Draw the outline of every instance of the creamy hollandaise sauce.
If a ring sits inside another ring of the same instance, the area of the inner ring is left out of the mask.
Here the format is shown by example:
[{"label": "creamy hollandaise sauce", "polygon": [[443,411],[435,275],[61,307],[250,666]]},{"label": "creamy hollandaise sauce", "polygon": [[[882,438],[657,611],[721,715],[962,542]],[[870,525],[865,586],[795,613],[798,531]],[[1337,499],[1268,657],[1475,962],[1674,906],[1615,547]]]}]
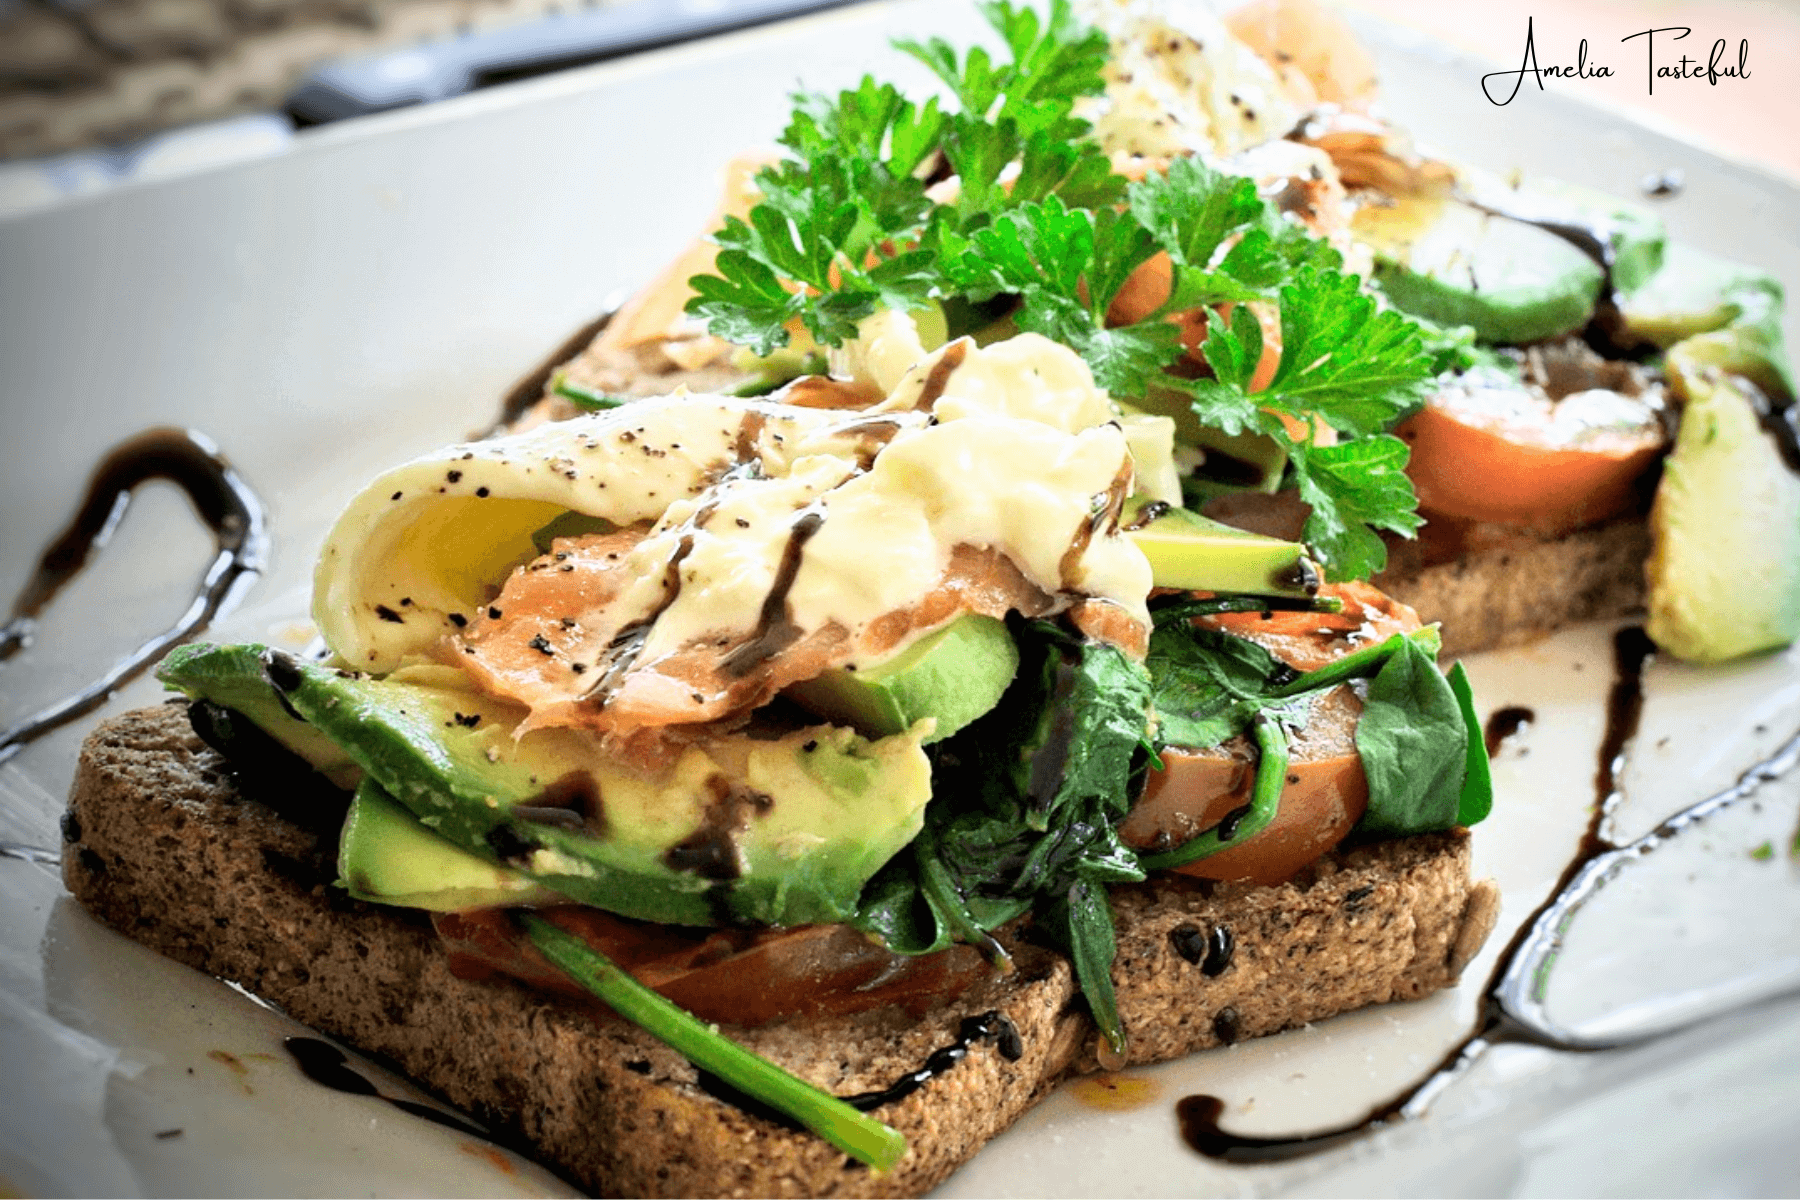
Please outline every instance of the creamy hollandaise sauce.
[{"label": "creamy hollandaise sauce", "polygon": [[[1162,440],[1161,427],[1123,428],[1116,408],[1072,350],[1030,333],[983,349],[961,339],[913,362],[880,405],[859,411],[813,409],[753,399],[690,395],[643,401],[489,442],[452,446],[383,475],[354,500],[330,535],[317,568],[315,617],[328,644],[348,666],[384,673],[421,654],[457,660],[485,689],[529,705],[535,724],[587,723],[606,729],[715,719],[761,702],[800,668],[768,666],[781,655],[804,658],[808,673],[881,655],[967,611],[1020,608],[1039,616],[1086,604],[1111,607],[1126,627],[1143,631],[1152,573],[1144,556],[1119,530],[1119,508],[1137,486],[1132,447]],[[595,520],[588,531],[543,545],[545,527],[572,512]]]}]

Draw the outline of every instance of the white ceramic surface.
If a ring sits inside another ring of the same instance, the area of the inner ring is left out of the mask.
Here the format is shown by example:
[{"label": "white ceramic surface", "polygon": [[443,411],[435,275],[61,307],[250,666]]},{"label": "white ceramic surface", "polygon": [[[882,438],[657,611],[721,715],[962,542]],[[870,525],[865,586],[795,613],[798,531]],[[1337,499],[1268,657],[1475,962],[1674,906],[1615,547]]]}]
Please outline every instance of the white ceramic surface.
[{"label": "white ceramic surface", "polygon": [[[777,131],[791,87],[844,85],[867,66],[918,79],[883,43],[894,34],[972,35],[978,23],[961,2],[885,3],[310,133],[277,157],[139,186],[0,224],[0,589],[11,588],[64,521],[100,453],[149,423],[185,423],[214,437],[269,503],[275,548],[270,570],[212,636],[303,641],[309,560],[338,505],[381,466],[483,425],[503,388],[617,292],[649,277],[705,220],[722,163]],[[1509,1047],[1441,1096],[1429,1117],[1333,1153],[1277,1167],[1227,1168],[1192,1155],[1176,1137],[1173,1101],[1196,1090],[1222,1096],[1231,1129],[1274,1133],[1355,1116],[1429,1069],[1471,1024],[1486,969],[1513,928],[1548,891],[1585,827],[1610,676],[1606,629],[1585,629],[1470,665],[1483,711],[1522,703],[1538,718],[1497,760],[1497,814],[1477,834],[1477,865],[1503,887],[1502,928],[1459,990],[1140,1072],[1106,1092],[1066,1087],[944,1186],[944,1195],[1485,1194],[1791,1194],[1800,1190],[1800,1005],[1777,1001],[1639,1048],[1588,1057]],[[97,926],[67,899],[50,867],[0,858],[0,1187],[28,1194],[561,1194],[565,1186],[541,1170],[367,1098],[337,1096],[305,1081],[279,1051],[288,1021]],[[1479,66],[1377,29],[1390,109],[1425,141],[1488,167],[1536,170],[1630,195],[1645,172],[1681,166],[1689,188],[1661,208],[1673,236],[1759,264],[1800,286],[1800,196],[1791,186],[1550,95],[1496,110],[1479,97]],[[1672,878],[1617,890],[1574,930],[1551,999],[1563,1020],[1620,1023],[1684,990],[1800,968],[1800,863],[1750,858],[1751,847],[1794,837],[1800,783],[1790,780],[1697,841]],[[209,552],[178,494],[152,487],[134,505],[107,552],[50,613],[35,646],[0,668],[0,726],[70,690],[175,614]],[[1653,667],[1643,731],[1626,767],[1625,837],[1718,788],[1800,726],[1800,658],[1791,653],[1719,670]],[[82,729],[88,723],[40,742],[0,769],[0,839],[50,847]],[[108,709],[156,701],[156,686],[140,681]]]}]

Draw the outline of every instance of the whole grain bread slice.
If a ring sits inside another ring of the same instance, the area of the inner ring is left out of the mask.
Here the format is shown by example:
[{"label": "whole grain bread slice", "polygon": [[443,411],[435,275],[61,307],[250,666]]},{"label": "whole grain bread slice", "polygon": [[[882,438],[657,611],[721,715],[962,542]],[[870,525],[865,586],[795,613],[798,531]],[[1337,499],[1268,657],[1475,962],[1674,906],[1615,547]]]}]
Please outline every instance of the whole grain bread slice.
[{"label": "whole grain bread slice", "polygon": [[1371,580],[1384,591],[1414,608],[1425,621],[1442,623],[1442,653],[1450,658],[1499,647],[1527,644],[1580,622],[1616,619],[1643,612],[1647,601],[1645,567],[1653,543],[1648,516],[1635,512],[1578,530],[1549,533],[1492,526],[1465,526],[1450,546],[1428,534],[1416,542],[1389,539],[1390,566]]},{"label": "whole grain bread slice", "polygon": [[[956,1040],[967,1017],[1001,1012],[1019,1035],[978,1041],[960,1062],[878,1114],[906,1134],[911,1149],[896,1169],[878,1176],[822,1142],[717,1098],[684,1059],[632,1025],[506,982],[458,979],[426,921],[349,900],[335,886],[334,798],[320,781],[248,782],[192,734],[182,705],[131,712],[102,725],[83,747],[65,827],[64,881],[80,902],[103,922],[188,965],[238,984],[304,1022],[385,1059],[595,1193],[639,1195],[903,1196],[929,1190],[1074,1070],[1094,1069],[1093,1036],[1065,959],[1038,946],[1017,946],[1017,970],[916,1016],[894,1009],[726,1032],[814,1084],[843,1095],[883,1089]],[[1366,846],[1331,855],[1300,879],[1277,889],[1170,879],[1114,891],[1120,948],[1114,970],[1135,1062],[1149,1062],[1302,1024],[1369,1004],[1419,997],[1453,983],[1491,928],[1498,902],[1492,885],[1470,883],[1467,837],[1459,832]]]}]

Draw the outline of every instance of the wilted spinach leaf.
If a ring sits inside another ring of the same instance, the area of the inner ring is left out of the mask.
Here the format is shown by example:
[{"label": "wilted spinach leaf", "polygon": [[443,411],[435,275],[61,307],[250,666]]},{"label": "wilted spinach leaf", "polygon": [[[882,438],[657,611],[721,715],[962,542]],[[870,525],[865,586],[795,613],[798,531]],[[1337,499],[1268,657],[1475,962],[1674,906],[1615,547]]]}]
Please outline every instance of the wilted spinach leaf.
[{"label": "wilted spinach leaf", "polygon": [[1022,665],[997,709],[933,749],[933,795],[920,836],[880,872],[865,890],[856,924],[898,952],[919,955],[962,941],[1002,956],[990,932],[1029,911],[1039,932],[1068,953],[1095,1019],[1115,1048],[1124,1044],[1109,970],[1116,946],[1105,886],[1145,878],[1140,857],[1121,842],[1116,829],[1137,791],[1150,711],[1159,721],[1154,747],[1209,748],[1246,731],[1259,717],[1291,729],[1303,723],[1312,694],[1351,679],[1368,679],[1366,710],[1356,738],[1373,797],[1360,829],[1384,837],[1444,829],[1485,816],[1490,791],[1484,749],[1459,667],[1448,682],[1435,666],[1437,630],[1427,628],[1366,647],[1314,672],[1298,674],[1252,641],[1180,620],[1156,628],[1143,666],[1110,645],[1082,640],[1047,622],[1014,622]]},{"label": "wilted spinach leaf", "polygon": [[1309,696],[1350,680],[1370,679],[1356,740],[1370,787],[1371,803],[1358,831],[1387,838],[1440,830],[1481,821],[1491,808],[1491,785],[1484,746],[1460,663],[1447,681],[1435,665],[1439,634],[1433,625],[1363,647],[1313,671],[1298,675],[1252,641],[1180,620],[1159,625],[1151,639],[1148,663],[1158,721],[1157,748],[1208,749],[1245,732],[1259,712],[1292,728],[1303,722]]},{"label": "wilted spinach leaf", "polygon": [[1152,681],[1152,697],[1159,720],[1156,745],[1208,750],[1242,731],[1267,702],[1270,688],[1295,674],[1256,642],[1181,622],[1157,627],[1151,637],[1147,662]]},{"label": "wilted spinach leaf", "polygon": [[1460,660],[1454,664],[1447,677],[1463,716],[1467,741],[1467,766],[1456,817],[1457,825],[1471,826],[1488,817],[1492,806],[1492,777],[1482,723],[1475,710],[1472,689]]},{"label": "wilted spinach leaf", "polygon": [[1034,909],[1038,928],[1070,953],[1096,1019],[1111,1039],[1121,1037],[1110,977],[1112,930],[1104,885],[1143,879],[1136,855],[1119,840],[1116,825],[1129,809],[1136,758],[1145,741],[1150,684],[1146,670],[1113,646],[1079,639],[1046,622],[1019,623],[1021,665],[1014,683],[995,711],[935,748],[932,802],[920,837],[870,882],[856,923],[902,953],[925,953],[959,940],[983,945],[985,932]]},{"label": "wilted spinach leaf", "polygon": [[1399,645],[1370,683],[1355,738],[1369,785],[1370,805],[1358,827],[1360,831],[1390,838],[1451,828],[1457,824],[1471,748],[1461,704],[1430,655],[1410,639],[1399,639]]}]

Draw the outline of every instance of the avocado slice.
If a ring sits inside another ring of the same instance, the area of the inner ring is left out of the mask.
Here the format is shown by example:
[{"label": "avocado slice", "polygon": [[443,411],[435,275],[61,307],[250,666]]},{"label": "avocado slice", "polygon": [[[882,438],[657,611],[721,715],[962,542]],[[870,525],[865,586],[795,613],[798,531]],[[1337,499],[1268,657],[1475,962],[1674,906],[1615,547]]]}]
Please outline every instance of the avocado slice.
[{"label": "avocado slice", "polygon": [[1684,339],[1739,323],[1758,323],[1780,308],[1784,295],[1780,283],[1762,271],[1677,243],[1668,246],[1662,268],[1624,296],[1619,308],[1626,333],[1665,349]]},{"label": "avocado slice", "polygon": [[365,779],[353,796],[340,841],[338,865],[341,886],[355,899],[434,911],[453,911],[489,907],[538,906],[566,902],[566,898],[522,873],[475,856],[424,826],[417,818],[373,782]]},{"label": "avocado slice", "polygon": [[1560,237],[1586,243],[1607,258],[1615,291],[1628,292],[1640,287],[1658,272],[1664,261],[1667,237],[1662,221],[1649,209],[1586,187],[1546,178],[1529,177],[1512,186],[1493,172],[1462,168],[1458,180],[1463,196],[1480,208],[1547,229]]},{"label": "avocado slice", "polygon": [[901,733],[927,717],[935,720],[935,729],[921,740],[924,745],[949,737],[994,707],[1014,678],[1020,654],[1002,620],[969,612],[878,662],[834,669],[789,688],[786,694],[814,714],[877,737]]},{"label": "avocado slice", "polygon": [[1448,326],[1469,325],[1484,343],[1524,344],[1580,329],[1590,318],[1605,276],[1602,266],[1564,239],[1536,226],[1490,213],[1446,194],[1401,197],[1391,208],[1360,208],[1353,221],[1353,235],[1375,251],[1375,281],[1398,309]]},{"label": "avocado slice", "polygon": [[819,726],[772,737],[732,733],[686,749],[662,774],[648,775],[601,753],[595,736],[576,729],[538,729],[515,737],[522,710],[466,689],[453,667],[408,667],[382,680],[326,668],[262,646],[192,646],[174,651],[157,674],[174,689],[219,703],[261,683],[279,707],[343,749],[374,781],[429,828],[484,860],[512,868],[581,903],[658,923],[700,925],[739,922],[782,925],[848,920],[866,880],[917,833],[930,792],[929,765],[914,731],[870,742],[848,729]]},{"label": "avocado slice", "polygon": [[1129,538],[1149,558],[1155,587],[1305,597],[1315,593],[1322,576],[1316,564],[1306,557],[1304,545],[1256,534],[1229,526],[1184,508],[1169,508],[1140,526],[1137,521],[1149,514],[1139,498],[1127,506],[1124,527]]},{"label": "avocado slice", "polygon": [[1689,372],[1711,368],[1746,379],[1769,397],[1790,401],[1796,394],[1793,377],[1788,364],[1779,317],[1780,310],[1776,308],[1757,320],[1745,321],[1685,339],[1671,348],[1666,358],[1665,371],[1671,375],[1684,370]]},{"label": "avocado slice", "polygon": [[292,711],[260,675],[244,673],[238,661],[219,656],[194,654],[189,646],[177,648],[156,671],[157,678],[194,699],[205,699],[241,714],[342,789],[356,788],[363,772],[350,755]]},{"label": "avocado slice", "polygon": [[1667,458],[1651,516],[1653,547],[1646,569],[1650,592],[1647,631],[1655,643],[1682,658],[1706,664],[1786,645],[1800,635],[1800,476],[1787,466],[1773,439],[1763,429],[1758,409],[1767,403],[1743,378],[1705,360],[1728,353],[1731,330],[1718,332],[1696,353],[1686,352],[1699,338],[1684,342],[1669,354],[1667,374],[1685,405],[1674,449]]}]

